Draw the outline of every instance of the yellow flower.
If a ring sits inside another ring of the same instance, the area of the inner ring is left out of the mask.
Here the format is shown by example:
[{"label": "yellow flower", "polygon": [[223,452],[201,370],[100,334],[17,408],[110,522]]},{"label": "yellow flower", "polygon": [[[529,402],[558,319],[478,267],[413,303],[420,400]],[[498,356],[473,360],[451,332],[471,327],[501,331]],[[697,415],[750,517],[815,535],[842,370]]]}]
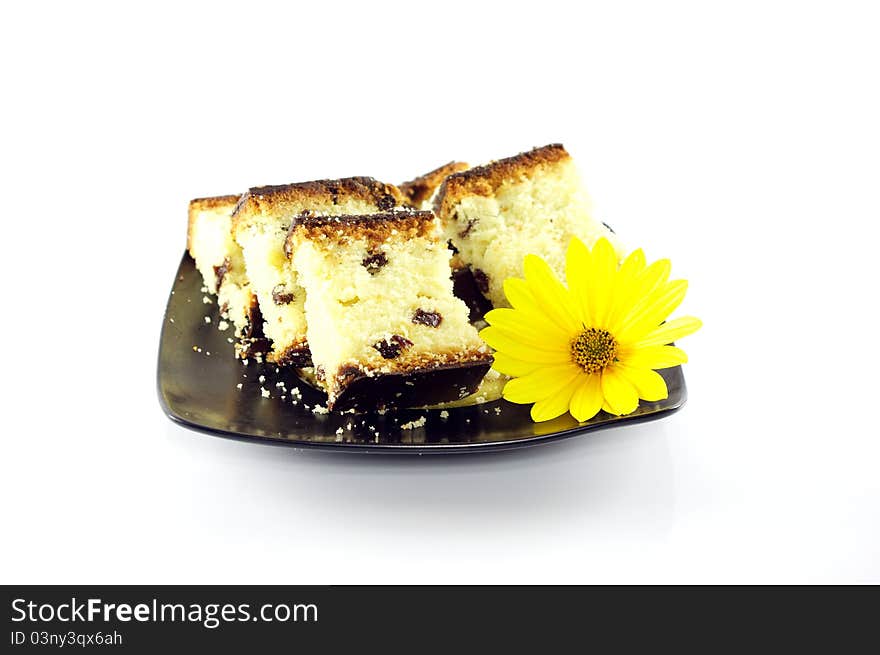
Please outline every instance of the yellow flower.
[{"label": "yellow flower", "polygon": [[496,350],[494,369],[512,377],[503,390],[503,397],[511,402],[523,404],[534,403],[530,413],[535,422],[553,419],[569,411],[577,421],[588,421],[601,410],[620,416],[634,412],[640,400],[657,401],[668,396],[665,380],[654,370],[673,367],[688,361],[684,350],[668,344],[694,332],[702,325],[698,318],[688,316],[665,320],[683,301],[687,286],[686,280],[668,280],[671,269],[669,260],[659,260],[648,266],[641,248],[630,254],[620,266],[611,243],[601,238],[591,251],[575,237],[567,250],[565,275],[569,287],[562,285],[544,259],[528,254],[524,262],[525,279],[511,278],[504,281],[504,292],[512,308],[496,308],[484,316],[489,325],[479,335]]}]

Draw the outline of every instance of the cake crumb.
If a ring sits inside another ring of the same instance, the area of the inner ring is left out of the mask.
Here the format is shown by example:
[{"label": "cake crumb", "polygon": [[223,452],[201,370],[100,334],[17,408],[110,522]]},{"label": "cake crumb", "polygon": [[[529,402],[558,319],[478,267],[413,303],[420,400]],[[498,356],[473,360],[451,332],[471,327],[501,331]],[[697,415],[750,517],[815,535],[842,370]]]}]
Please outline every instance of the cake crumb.
[{"label": "cake crumb", "polygon": [[211,323],[211,319],[210,316],[206,316],[205,315],[204,320],[206,324],[210,324]]},{"label": "cake crumb", "polygon": [[329,413],[329,410],[325,407],[318,404],[317,406],[316,404],[312,410],[312,413],[317,415],[320,414],[325,415]]},{"label": "cake crumb", "polygon": [[172,323],[174,323],[174,319],[169,317],[169,321]]},{"label": "cake crumb", "polygon": [[442,420],[447,420],[449,416],[449,412],[445,410],[442,410],[439,415]]},{"label": "cake crumb", "polygon": [[228,329],[229,325],[229,323],[225,320],[221,320],[218,324],[218,328],[220,331],[224,331]]},{"label": "cake crumb", "polygon": [[500,415],[502,410],[501,409],[500,407],[495,407],[494,410],[496,414],[496,415]]},{"label": "cake crumb", "polygon": [[261,393],[262,397],[267,398],[271,397],[270,396],[270,394],[269,390],[265,389],[266,388],[261,387]]},{"label": "cake crumb", "polygon": [[342,427],[339,427],[335,432],[336,435],[342,435],[344,431]]},{"label": "cake crumb", "polygon": [[264,375],[260,375],[258,379],[259,382],[261,383],[265,382],[265,378],[266,379]]},{"label": "cake crumb", "polygon": [[212,304],[212,302],[210,298],[206,295],[202,298],[203,304]]},{"label": "cake crumb", "polygon": [[240,390],[242,389],[243,385],[242,383],[238,383],[236,386],[237,389]]},{"label": "cake crumb", "polygon": [[399,427],[403,430],[410,430],[420,428],[426,424],[427,420],[426,416],[422,416],[415,420],[403,424]]}]

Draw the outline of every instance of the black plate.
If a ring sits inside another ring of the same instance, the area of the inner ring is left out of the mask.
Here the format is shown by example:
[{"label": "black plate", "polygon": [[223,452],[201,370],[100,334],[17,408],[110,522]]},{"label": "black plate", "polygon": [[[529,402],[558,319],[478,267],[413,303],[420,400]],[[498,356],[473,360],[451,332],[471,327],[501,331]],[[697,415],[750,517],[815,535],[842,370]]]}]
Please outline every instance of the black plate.
[{"label": "black plate", "polygon": [[[385,453],[454,453],[506,449],[543,443],[620,425],[657,419],[677,411],[686,401],[686,386],[680,367],[660,371],[668,385],[668,399],[654,403],[643,402],[635,413],[620,418],[602,413],[587,423],[579,424],[568,415],[543,423],[531,422],[528,405],[515,405],[502,400],[469,407],[450,409],[445,420],[439,410],[395,410],[380,414],[314,414],[312,407],[326,403],[322,394],[288,374],[278,373],[273,365],[250,362],[247,366],[233,357],[232,326],[223,332],[218,330],[218,309],[215,298],[205,305],[201,278],[188,254],[183,256],[168,303],[161,333],[158,367],[158,388],[160,403],[170,419],[187,427],[217,435],[289,446],[352,451],[379,451]],[[291,395],[275,385],[280,382],[300,389],[302,399],[294,406]],[[400,426],[424,416],[428,420],[423,427],[405,430]],[[269,390],[271,397],[263,398],[261,388]]]}]

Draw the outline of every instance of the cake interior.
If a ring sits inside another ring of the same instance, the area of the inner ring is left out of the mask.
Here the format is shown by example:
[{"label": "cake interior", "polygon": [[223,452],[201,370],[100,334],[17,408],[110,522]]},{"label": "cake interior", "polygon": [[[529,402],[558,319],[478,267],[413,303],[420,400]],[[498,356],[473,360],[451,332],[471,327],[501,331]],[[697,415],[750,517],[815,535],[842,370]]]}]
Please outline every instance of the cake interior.
[{"label": "cake interior", "polygon": [[231,216],[238,200],[238,194],[208,198],[196,199],[190,202],[189,213],[188,249],[209,293],[217,296],[217,301],[221,309],[221,317],[232,322],[237,337],[245,336],[251,327],[249,309],[254,299],[246,272],[242,251],[231,232]]},{"label": "cake interior", "polygon": [[590,247],[601,237],[607,237],[622,255],[618,239],[608,228],[591,216],[590,201],[573,161],[560,146],[550,146],[539,150],[451,176],[438,194],[437,204],[446,237],[457,249],[462,260],[469,266],[480,289],[496,308],[509,306],[503,293],[503,281],[509,277],[522,277],[523,256],[530,253],[542,256],[560,278],[564,278],[565,253],[570,239],[575,235]]},{"label": "cake interior", "polygon": [[[450,253],[431,212],[399,212],[365,216],[353,216],[304,220],[293,225],[288,244],[300,281],[306,290],[305,309],[312,358],[327,389],[332,407],[350,384],[371,377],[377,386],[390,376],[406,376],[441,368],[454,369],[469,363],[488,366],[491,361],[489,350],[468,320],[468,308],[453,295],[450,274]],[[464,389],[450,386],[442,391],[447,400],[473,392],[470,380]]]},{"label": "cake interior", "polygon": [[[283,244],[287,229],[286,220],[279,219],[267,222],[259,228],[250,230],[237,237],[242,245],[249,278],[257,296],[263,321],[263,332],[272,344],[269,359],[278,363],[307,365],[307,355],[297,354],[306,347],[306,326],[304,310],[305,294],[297,282],[296,274],[283,252]],[[298,356],[303,358],[301,362],[286,361]]]}]

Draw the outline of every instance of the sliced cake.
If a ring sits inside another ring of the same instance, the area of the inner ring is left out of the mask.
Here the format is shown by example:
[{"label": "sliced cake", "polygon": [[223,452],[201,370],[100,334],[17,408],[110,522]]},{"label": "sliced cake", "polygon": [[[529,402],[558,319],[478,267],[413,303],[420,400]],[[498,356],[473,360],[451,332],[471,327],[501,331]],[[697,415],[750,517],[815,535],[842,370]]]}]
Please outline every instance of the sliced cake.
[{"label": "sliced cake", "polygon": [[252,188],[240,198],[233,216],[233,235],[242,249],[248,277],[259,302],[265,336],[273,342],[267,359],[277,364],[299,367],[311,365],[306,330],[306,319],[304,311],[305,293],[298,283],[296,271],[285,253],[284,246],[289,226],[294,218],[304,214],[315,215],[363,214],[392,209],[405,203],[398,187],[366,177],[351,178]]},{"label": "sliced cake", "polygon": [[491,365],[492,356],[469,322],[467,306],[453,295],[450,274],[450,251],[431,212],[398,211],[362,216],[297,216],[291,225],[286,247],[305,292],[305,309],[311,353],[319,378],[329,394],[328,405],[336,409],[423,405],[461,398],[473,392]]},{"label": "sliced cake", "polygon": [[444,180],[451,174],[469,169],[468,164],[461,162],[450,162],[440,167],[414,179],[403,183],[399,187],[409,205],[417,209],[428,210],[432,209],[434,195]]},{"label": "sliced cake", "polygon": [[190,200],[187,239],[187,248],[204,280],[204,285],[210,294],[216,295],[221,317],[233,324],[235,336],[240,339],[236,351],[241,357],[265,350],[265,341],[262,337],[262,321],[260,317],[256,299],[250,288],[241,249],[233,237],[231,230],[232,214],[240,195],[221,196]]},{"label": "sliced cake", "polygon": [[589,199],[573,161],[562,145],[553,144],[465,171],[452,174],[445,179],[435,197],[434,209],[442,224],[445,235],[471,270],[478,288],[496,308],[509,306],[503,293],[503,281],[509,277],[522,277],[523,256],[531,253],[543,257],[561,278],[564,274],[565,253],[571,237],[578,236],[589,248],[601,237],[607,237],[622,256],[620,244],[613,233],[591,215]]}]

